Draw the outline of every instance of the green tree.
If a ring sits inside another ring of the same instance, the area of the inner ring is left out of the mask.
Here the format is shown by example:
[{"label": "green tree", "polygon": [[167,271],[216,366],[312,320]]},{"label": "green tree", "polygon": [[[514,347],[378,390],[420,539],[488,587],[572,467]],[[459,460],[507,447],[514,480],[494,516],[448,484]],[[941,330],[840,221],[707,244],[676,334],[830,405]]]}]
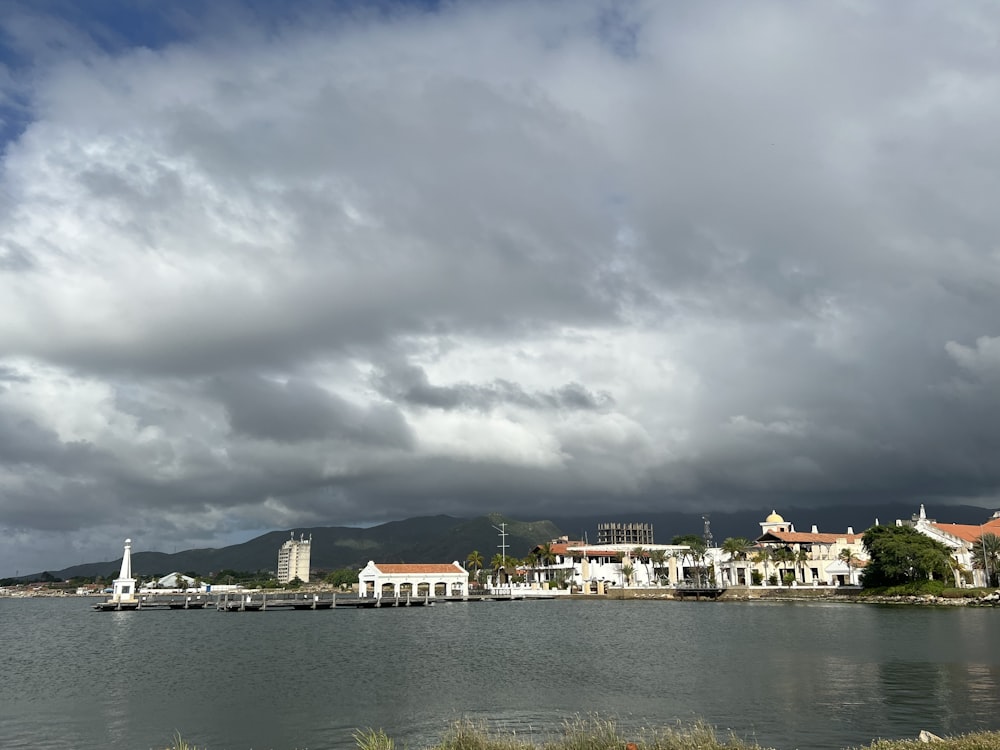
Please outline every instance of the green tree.
[{"label": "green tree", "polygon": [[539,560],[539,557],[537,553],[533,551],[526,556],[524,562],[525,566],[531,571],[531,579],[537,582],[538,574],[537,568]]},{"label": "green tree", "polygon": [[787,571],[788,565],[793,564],[795,559],[795,554],[787,547],[774,547],[771,553],[772,559],[778,569],[778,575],[780,580],[784,582]]},{"label": "green tree", "polygon": [[848,568],[848,583],[853,582],[853,575],[850,573],[860,560],[851,548],[845,547],[838,554],[838,559],[845,563]]},{"label": "green tree", "polygon": [[478,550],[473,550],[467,557],[466,561],[469,567],[473,570],[475,575],[483,568],[484,564],[483,558],[481,554]]},{"label": "green tree", "polygon": [[730,579],[734,585],[737,581],[735,570],[737,562],[747,559],[748,552],[751,548],[751,543],[748,539],[741,537],[728,537],[723,542],[721,547],[722,551],[730,555],[729,568],[730,566]]},{"label": "green tree", "polygon": [[763,546],[755,552],[752,559],[755,564],[760,564],[764,567],[763,574],[760,578],[761,581],[769,581],[769,564],[771,560],[772,550],[770,547]]},{"label": "green tree", "polygon": [[973,542],[973,568],[984,570],[986,586],[1000,585],[1000,536],[993,533],[988,532],[982,534]]},{"label": "green tree", "polygon": [[650,558],[654,574],[658,583],[662,580],[663,571],[667,566],[668,555],[666,551],[662,549],[656,549],[651,552]]},{"label": "green tree", "polygon": [[795,554],[795,564],[797,573],[800,581],[805,582],[805,571],[806,565],[809,561],[809,552],[801,547]]},{"label": "green tree", "polygon": [[551,543],[546,542],[539,547],[538,557],[541,563],[546,566],[550,566],[556,564],[557,556],[553,548]]},{"label": "green tree", "polygon": [[493,572],[495,582],[499,583],[499,571],[504,568],[505,561],[504,556],[499,553],[493,555],[491,562],[491,568]]},{"label": "green tree", "polygon": [[648,582],[652,580],[650,569],[650,552],[641,546],[637,546],[631,550],[630,557],[634,560],[636,564],[641,564],[646,572]]},{"label": "green tree", "polygon": [[631,581],[635,570],[634,566],[628,563],[622,565],[621,571],[623,578],[623,585],[627,586]]},{"label": "green tree", "polygon": [[327,583],[340,588],[348,587],[358,582],[358,576],[359,572],[355,569],[351,568],[340,568],[329,573],[324,580]]},{"label": "green tree", "polygon": [[707,550],[707,546],[703,538],[694,534],[688,534],[674,537],[671,543],[674,545],[687,546],[690,548],[690,554],[692,562],[696,570],[697,581],[699,586],[702,584],[702,580],[704,573],[704,563]]},{"label": "green tree", "polygon": [[693,548],[699,545],[704,546],[704,541],[701,536],[694,534],[687,534],[683,535],[679,535],[672,538],[671,544],[678,546],[688,546]]},{"label": "green tree", "polygon": [[[538,547],[537,558],[542,567],[549,568],[556,563],[557,557],[551,543],[547,542]],[[547,571],[545,578],[547,580],[554,580],[554,571]]]},{"label": "green tree", "polygon": [[870,560],[862,575],[862,583],[867,588],[900,585],[933,579],[948,580],[951,576],[951,553],[947,546],[923,534],[909,526],[880,526],[871,527],[862,537],[862,542]]}]

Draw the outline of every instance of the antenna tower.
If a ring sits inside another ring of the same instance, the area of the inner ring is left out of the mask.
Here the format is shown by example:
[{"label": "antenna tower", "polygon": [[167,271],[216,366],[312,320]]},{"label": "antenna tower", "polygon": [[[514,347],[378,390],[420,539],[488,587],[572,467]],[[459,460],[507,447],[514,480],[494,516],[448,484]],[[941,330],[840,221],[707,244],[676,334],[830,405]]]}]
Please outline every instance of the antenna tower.
[{"label": "antenna tower", "polygon": [[507,535],[505,522],[501,522],[499,526],[494,526],[492,527],[498,531],[501,538],[501,544],[497,546],[501,550],[502,562],[502,566],[506,569],[506,550],[508,547],[506,540]]}]

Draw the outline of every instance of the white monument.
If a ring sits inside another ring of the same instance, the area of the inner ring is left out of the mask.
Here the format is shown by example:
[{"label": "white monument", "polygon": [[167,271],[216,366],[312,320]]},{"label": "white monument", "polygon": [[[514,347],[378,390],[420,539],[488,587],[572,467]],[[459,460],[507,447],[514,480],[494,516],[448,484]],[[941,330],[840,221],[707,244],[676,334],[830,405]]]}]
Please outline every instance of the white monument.
[{"label": "white monument", "polygon": [[135,594],[136,589],[135,584],[135,580],[132,576],[131,567],[131,539],[125,539],[123,558],[119,575],[113,582],[113,589],[111,601],[119,603],[130,603],[136,601]]}]

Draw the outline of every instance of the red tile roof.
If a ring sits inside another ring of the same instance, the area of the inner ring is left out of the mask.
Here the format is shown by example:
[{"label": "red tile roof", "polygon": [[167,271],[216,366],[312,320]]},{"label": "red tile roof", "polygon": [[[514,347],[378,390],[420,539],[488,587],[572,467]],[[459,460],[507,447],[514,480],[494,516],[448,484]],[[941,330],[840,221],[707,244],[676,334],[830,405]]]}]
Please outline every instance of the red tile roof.
[{"label": "red tile roof", "polygon": [[[551,543],[549,545],[553,554],[554,554],[566,557],[569,553],[569,547],[578,547],[583,546],[586,542],[578,541],[571,541],[567,542]],[[541,552],[542,548],[546,545],[536,545],[531,551],[537,554]]]},{"label": "red tile roof", "polygon": [[445,573],[454,574],[462,571],[453,564],[376,564],[377,569],[385,574],[426,574]]},{"label": "red tile roof", "polygon": [[933,522],[933,525],[943,531],[970,543],[976,541],[984,533],[991,533],[1000,535],[1000,519],[991,519],[990,521],[981,525],[954,524]]}]

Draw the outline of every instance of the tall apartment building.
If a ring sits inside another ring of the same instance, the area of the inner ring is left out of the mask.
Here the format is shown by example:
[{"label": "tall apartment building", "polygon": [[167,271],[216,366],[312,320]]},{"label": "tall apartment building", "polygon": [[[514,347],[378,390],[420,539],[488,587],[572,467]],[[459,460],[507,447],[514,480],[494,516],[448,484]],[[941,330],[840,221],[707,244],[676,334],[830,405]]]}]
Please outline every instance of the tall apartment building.
[{"label": "tall apartment building", "polygon": [[598,544],[619,544],[641,546],[654,544],[652,523],[612,523],[598,523]]},{"label": "tall apartment building", "polygon": [[297,578],[304,583],[309,581],[311,545],[312,537],[305,539],[303,534],[298,541],[294,539],[293,531],[290,539],[284,542],[278,552],[277,579],[279,583],[286,584]]}]

